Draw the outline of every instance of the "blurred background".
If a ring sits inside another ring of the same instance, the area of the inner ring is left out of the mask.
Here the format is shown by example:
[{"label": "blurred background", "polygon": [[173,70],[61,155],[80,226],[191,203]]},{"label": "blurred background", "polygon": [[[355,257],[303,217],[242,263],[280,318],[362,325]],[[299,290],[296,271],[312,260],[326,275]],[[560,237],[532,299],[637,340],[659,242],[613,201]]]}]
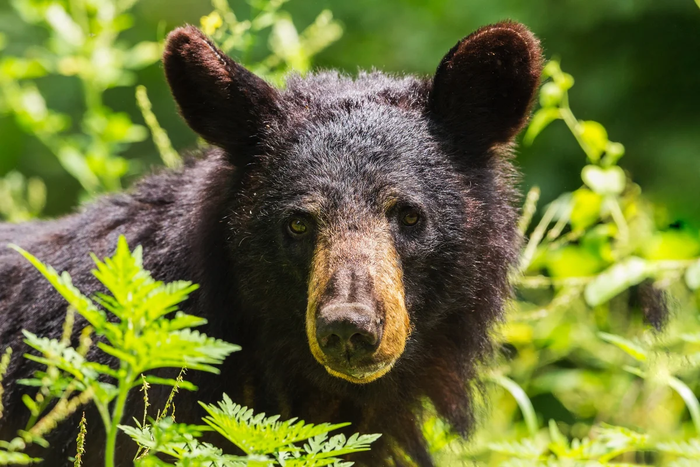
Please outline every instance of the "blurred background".
[{"label": "blurred background", "polygon": [[[163,40],[171,29],[186,23],[198,25],[229,54],[272,82],[283,86],[285,73],[334,68],[350,74],[370,69],[430,76],[445,53],[461,38],[483,25],[510,18],[527,24],[542,41],[548,60],[537,110],[518,153],[526,199],[520,226],[526,240],[513,280],[517,293],[497,334],[497,357],[484,371],[479,430],[465,445],[436,416],[425,417],[424,435],[441,466],[477,461],[501,466],[614,465],[700,465],[700,198],[700,0],[488,0],[415,0],[353,1],[325,0],[0,0],[0,218],[15,221],[62,215],[101,193],[121,190],[156,167],[180,165],[179,153],[196,150],[201,144],[177,114],[159,62]],[[664,296],[672,311],[665,320]]]},{"label": "blurred background", "polygon": [[[611,139],[625,143],[627,154],[621,164],[643,186],[649,198],[669,208],[669,222],[681,221],[700,227],[700,203],[696,194],[700,172],[700,9],[690,0],[530,0],[526,2],[511,0],[388,0],[378,1],[296,0],[283,5],[300,30],[311,24],[322,9],[329,9],[343,28],[343,36],[316,55],[312,68],[334,68],[353,74],[359,69],[378,69],[390,72],[430,75],[443,55],[456,41],[480,26],[507,18],[526,23],[541,39],[549,58],[560,57],[563,67],[576,78],[577,85],[571,90],[570,100],[580,119],[596,119],[606,126]],[[0,117],[0,176],[15,168],[27,176],[39,176],[46,182],[48,194],[45,215],[53,216],[69,211],[78,201],[80,186],[41,142],[21,130],[12,116]],[[525,177],[523,186],[540,185],[544,200],[550,200],[560,192],[574,189],[580,183],[578,147],[560,122],[540,136],[537,145],[521,148],[518,160]],[[213,9],[207,0],[140,0],[132,8],[133,24],[119,38],[130,43],[161,40],[170,29],[186,23],[196,24]],[[180,121],[164,80],[161,65],[157,62],[137,71],[134,81],[147,87],[156,114],[178,150],[195,147],[195,135]],[[0,29],[6,36],[5,54],[21,55],[46,40],[47,30],[23,22],[9,2],[0,2]],[[82,90],[77,80],[62,76],[49,76],[36,82],[50,107],[77,118],[83,110]],[[104,103],[115,110],[127,112],[135,122],[143,122],[130,87],[116,87],[105,92]],[[123,156],[142,162],[145,168],[160,161],[150,139],[132,144]],[[246,18],[252,6],[241,0],[231,0],[230,5],[240,18]],[[265,54],[266,38],[262,36],[253,53]]]}]

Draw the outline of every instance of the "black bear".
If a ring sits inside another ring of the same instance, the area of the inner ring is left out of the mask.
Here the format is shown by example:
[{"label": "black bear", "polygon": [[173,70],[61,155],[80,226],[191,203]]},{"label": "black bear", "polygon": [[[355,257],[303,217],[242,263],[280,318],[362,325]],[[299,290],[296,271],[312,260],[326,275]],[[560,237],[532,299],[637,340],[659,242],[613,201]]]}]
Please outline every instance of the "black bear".
[{"label": "black bear", "polygon": [[[188,279],[202,285],[182,309],[208,319],[206,333],[243,346],[223,364],[221,376],[189,373],[199,392],[179,395],[178,419],[196,423],[201,415],[194,400],[216,401],[224,391],[236,401],[262,411],[301,418],[310,422],[351,421],[353,431],[384,433],[371,452],[354,458],[367,466],[406,465],[408,456],[421,467],[433,465],[419,426],[425,398],[455,430],[465,435],[473,424],[470,391],[477,363],[490,352],[489,327],[499,318],[509,291],[507,275],[518,253],[516,173],[510,161],[514,136],[526,125],[542,66],[540,42],[519,23],[504,22],[482,28],[455,44],[430,78],[397,77],[375,71],[352,78],[331,71],[289,79],[283,91],[272,87],[221,52],[194,26],[174,30],[168,38],[163,60],[166,76],[184,119],[213,147],[178,171],[166,171],[146,177],[129,192],[101,198],[78,213],[57,220],[0,226],[0,244],[15,243],[61,271],[69,271],[77,287],[90,294],[99,290],[86,259],[90,251],[101,257],[111,254],[121,233],[145,250],[144,264],[158,280]],[[16,357],[23,353],[22,328],[47,337],[59,335],[66,304],[25,260],[5,247],[0,252],[0,350],[12,345]],[[28,420],[17,381],[36,369],[28,361],[14,357],[5,381],[5,416],[0,422],[0,439],[7,439]],[[68,421],[53,434],[49,450],[40,452],[49,465],[64,465],[73,451],[77,423]],[[100,434],[98,428],[89,433],[87,465],[98,465]],[[122,466],[132,459],[131,440],[121,439]]]}]

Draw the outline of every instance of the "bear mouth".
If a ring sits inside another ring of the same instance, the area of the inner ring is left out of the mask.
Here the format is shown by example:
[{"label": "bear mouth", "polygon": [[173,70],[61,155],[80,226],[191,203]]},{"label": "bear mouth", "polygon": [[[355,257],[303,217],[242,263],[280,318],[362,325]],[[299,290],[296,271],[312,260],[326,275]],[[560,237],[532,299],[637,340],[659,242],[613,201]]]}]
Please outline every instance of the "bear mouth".
[{"label": "bear mouth", "polygon": [[367,384],[380,378],[390,371],[397,360],[390,360],[392,361],[380,362],[360,367],[332,367],[327,364],[323,365],[327,372],[331,375],[356,384]]}]

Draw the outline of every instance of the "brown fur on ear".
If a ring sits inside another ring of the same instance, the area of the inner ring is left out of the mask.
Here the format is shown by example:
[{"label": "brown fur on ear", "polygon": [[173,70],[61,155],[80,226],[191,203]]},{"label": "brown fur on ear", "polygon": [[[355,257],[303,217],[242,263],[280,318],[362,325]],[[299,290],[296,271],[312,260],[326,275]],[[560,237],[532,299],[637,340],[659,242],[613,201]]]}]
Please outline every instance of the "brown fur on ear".
[{"label": "brown fur on ear", "polygon": [[429,104],[431,114],[454,135],[457,143],[466,145],[475,150],[486,150],[496,144],[509,142],[526,124],[534,95],[538,87],[543,61],[541,46],[537,38],[522,24],[507,21],[481,28],[455,45],[442,60],[435,74]]},{"label": "brown fur on ear", "polygon": [[181,113],[191,128],[210,143],[229,150],[235,158],[244,157],[256,142],[263,126],[267,120],[280,117],[278,91],[223,53],[199,30],[192,25],[173,30],[168,36],[163,58],[165,74]]}]

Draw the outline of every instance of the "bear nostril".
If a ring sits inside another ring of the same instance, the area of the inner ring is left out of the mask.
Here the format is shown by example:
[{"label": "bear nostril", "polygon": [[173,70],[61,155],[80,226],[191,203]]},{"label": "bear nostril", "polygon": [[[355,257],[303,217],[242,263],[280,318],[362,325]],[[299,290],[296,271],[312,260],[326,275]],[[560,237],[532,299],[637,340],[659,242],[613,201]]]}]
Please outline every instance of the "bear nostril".
[{"label": "bear nostril", "polygon": [[342,351],[341,347],[343,346],[341,339],[338,335],[332,334],[320,339],[320,344],[322,348],[327,349],[334,349],[336,348]]},{"label": "bear nostril", "polygon": [[348,341],[348,347],[354,350],[373,349],[376,344],[377,340],[377,336],[373,334],[367,333],[356,333],[352,335]]}]

